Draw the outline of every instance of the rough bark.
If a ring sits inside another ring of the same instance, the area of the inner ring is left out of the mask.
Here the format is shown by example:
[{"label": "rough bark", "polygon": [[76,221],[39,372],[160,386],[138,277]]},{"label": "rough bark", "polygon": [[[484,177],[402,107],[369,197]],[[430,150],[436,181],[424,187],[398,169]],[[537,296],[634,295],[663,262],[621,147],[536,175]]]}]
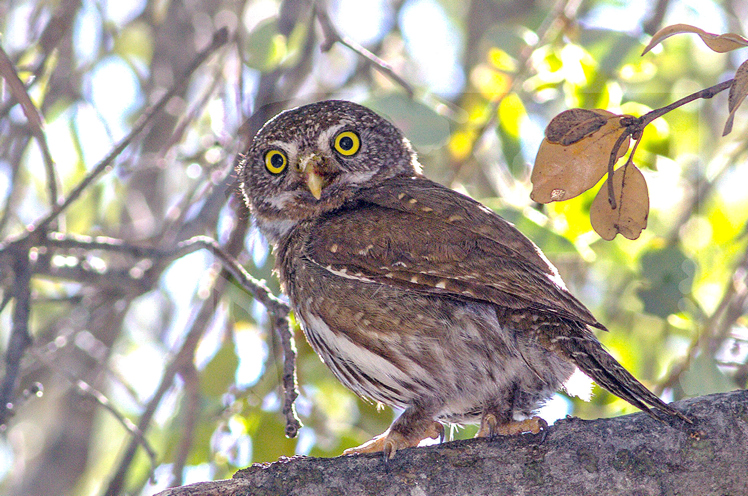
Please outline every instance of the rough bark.
[{"label": "rough bark", "polygon": [[256,464],[235,474],[232,480],[199,483],[163,491],[159,496],[244,495],[350,495],[373,494],[387,495],[464,494],[577,496],[582,495],[739,495],[748,493],[748,391],[736,391],[680,401],[675,405],[694,420],[694,424],[659,422],[643,413],[590,421],[573,418],[562,420],[550,427],[544,442],[539,436],[525,435],[518,437],[459,441],[401,451],[385,466],[381,455],[342,456],[328,459],[304,457],[284,458],[272,464]]}]

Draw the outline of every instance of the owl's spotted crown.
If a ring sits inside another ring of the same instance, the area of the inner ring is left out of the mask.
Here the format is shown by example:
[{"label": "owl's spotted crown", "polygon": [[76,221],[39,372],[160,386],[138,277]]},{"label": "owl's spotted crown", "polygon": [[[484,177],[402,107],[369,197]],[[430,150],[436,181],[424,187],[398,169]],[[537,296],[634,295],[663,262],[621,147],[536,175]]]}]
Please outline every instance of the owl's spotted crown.
[{"label": "owl's spotted crown", "polygon": [[287,232],[298,222],[339,208],[360,189],[375,186],[388,179],[399,175],[414,176],[421,171],[410,143],[395,126],[366,107],[348,101],[328,100],[299,107],[282,112],[266,123],[257,134],[239,168],[243,193],[262,230],[272,242]]}]

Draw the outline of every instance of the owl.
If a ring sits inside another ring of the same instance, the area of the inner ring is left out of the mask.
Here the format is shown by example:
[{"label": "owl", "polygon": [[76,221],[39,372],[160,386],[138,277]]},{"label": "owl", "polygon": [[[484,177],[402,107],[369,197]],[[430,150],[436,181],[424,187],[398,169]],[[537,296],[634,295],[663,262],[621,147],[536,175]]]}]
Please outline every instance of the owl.
[{"label": "owl", "polygon": [[656,417],[652,410],[689,420],[648,390],[607,353],[591,330],[606,328],[567,290],[557,271],[536,246],[507,221],[482,204],[424,177],[411,144],[394,125],[360,104],[332,100],[305,105],[276,115],[258,132],[238,168],[243,194],[259,229],[273,246],[280,283],[311,347],[344,385],[361,397],[404,410],[387,431],[347,453],[382,452],[387,460],[401,449],[418,445],[422,439],[444,437],[444,424],[480,423],[477,436],[510,435],[526,432],[539,433],[545,423],[533,413],[558,390],[564,389],[577,368],[614,394]]}]

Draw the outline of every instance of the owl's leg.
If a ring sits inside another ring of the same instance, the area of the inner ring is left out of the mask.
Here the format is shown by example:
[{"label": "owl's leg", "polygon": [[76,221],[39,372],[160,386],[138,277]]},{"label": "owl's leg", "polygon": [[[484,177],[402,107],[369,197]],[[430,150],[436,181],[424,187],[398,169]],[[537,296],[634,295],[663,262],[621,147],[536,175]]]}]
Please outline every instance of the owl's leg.
[{"label": "owl's leg", "polygon": [[423,439],[429,438],[434,439],[439,438],[443,441],[445,433],[443,425],[436,421],[421,408],[416,406],[410,406],[403,413],[390,427],[387,431],[360,446],[345,450],[343,454],[369,453],[383,451],[386,459],[391,459],[399,449],[417,446]]}]

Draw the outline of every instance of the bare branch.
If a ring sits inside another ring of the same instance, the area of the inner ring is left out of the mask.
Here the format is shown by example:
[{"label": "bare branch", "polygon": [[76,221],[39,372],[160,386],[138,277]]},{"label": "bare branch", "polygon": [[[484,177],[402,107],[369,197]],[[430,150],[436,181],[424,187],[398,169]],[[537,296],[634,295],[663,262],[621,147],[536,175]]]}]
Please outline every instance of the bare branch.
[{"label": "bare branch", "polygon": [[228,31],[225,27],[215,32],[211,43],[195,57],[187,70],[158,101],[155,105],[142,114],[132,129],[84,178],[68,195],[65,199],[58,203],[56,207],[43,218],[35,222],[30,230],[46,229],[56,217],[76,200],[90,184],[94,182],[129,145],[136,136],[142,132],[145,128],[189,79],[192,74],[206,59],[226,42],[228,37]]},{"label": "bare branch", "polygon": [[322,52],[329,51],[335,43],[340,43],[355,52],[373,66],[374,68],[401,87],[407,92],[409,98],[413,98],[415,92],[412,86],[394,71],[394,69],[386,62],[365,48],[349,38],[341,35],[330,19],[326,10],[321,4],[321,2],[315,2],[315,13],[324,34],[325,40],[321,47]]},{"label": "bare branch", "polygon": [[59,367],[55,361],[36,350],[31,350],[31,354],[44,363],[49,367],[65,378],[83,395],[91,398],[98,404],[110,413],[125,429],[147,453],[151,467],[149,473],[151,478],[154,479],[154,471],[157,465],[156,453],[150,445],[140,430],[135,424],[116,409],[105,395],[83,380],[76,377],[71,373]]},{"label": "bare branch", "polygon": [[226,270],[243,288],[264,305],[273,316],[286,316],[289,311],[288,305],[273,295],[263,282],[252,277],[236,259],[224,250],[220,246],[215,240],[207,236],[197,236],[178,243],[173,249],[166,249],[138,246],[118,239],[106,237],[92,237],[79,235],[56,233],[49,233],[47,237],[47,246],[62,248],[74,248],[90,250],[98,249],[123,253],[136,257],[171,259],[177,259],[200,249],[205,249],[211,252]]},{"label": "bare branch", "polygon": [[14,303],[11,332],[6,354],[5,376],[0,387],[0,427],[4,427],[14,409],[15,392],[20,371],[21,361],[26,350],[33,343],[28,328],[31,307],[30,303],[31,295],[30,285],[31,277],[31,268],[28,262],[28,250],[20,245],[13,261],[13,271],[14,277],[12,293]]},{"label": "bare branch", "polygon": [[272,464],[256,464],[235,474],[232,480],[199,483],[163,491],[159,496],[245,495],[302,494],[312,496],[337,493],[349,495],[388,494],[416,495],[421,494],[459,495],[528,494],[540,496],[574,496],[586,494],[704,494],[704,488],[718,488],[718,494],[743,494],[748,482],[748,459],[744,455],[748,392],[737,391],[680,401],[677,406],[699,422],[695,427],[674,427],[653,419],[642,412],[615,418],[586,421],[572,417],[558,421],[549,428],[547,438],[543,440],[531,435],[466,440],[399,451],[386,469],[381,454],[373,454],[322,458],[304,457],[284,458]]},{"label": "bare branch", "polygon": [[287,316],[276,316],[273,322],[273,327],[280,337],[282,347],[284,356],[283,379],[282,379],[284,391],[283,413],[286,419],[285,433],[288,438],[295,438],[302,426],[295,409],[295,401],[298,396],[298,388],[296,372],[296,348],[289,320]]},{"label": "bare branch", "polygon": [[5,79],[13,96],[19,103],[27,119],[31,133],[38,142],[41,150],[47,175],[47,185],[50,203],[53,207],[57,202],[58,198],[57,186],[59,181],[43,128],[43,119],[40,112],[33,103],[11,60],[0,45],[0,73]]}]

